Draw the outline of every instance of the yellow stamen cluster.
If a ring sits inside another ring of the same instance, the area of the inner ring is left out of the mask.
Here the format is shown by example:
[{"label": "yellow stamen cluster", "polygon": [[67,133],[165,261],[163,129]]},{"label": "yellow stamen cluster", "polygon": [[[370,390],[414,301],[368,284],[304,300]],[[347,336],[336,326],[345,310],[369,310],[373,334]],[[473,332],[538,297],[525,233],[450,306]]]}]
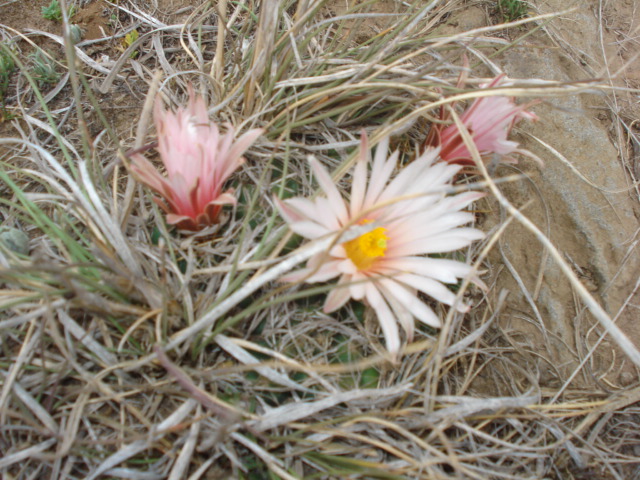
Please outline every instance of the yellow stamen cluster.
[{"label": "yellow stamen cluster", "polygon": [[[371,231],[343,244],[348,257],[360,271],[369,269],[377,258],[383,257],[386,251],[388,238],[385,234],[387,230],[381,226]],[[370,223],[372,220],[364,220],[362,224]]]}]

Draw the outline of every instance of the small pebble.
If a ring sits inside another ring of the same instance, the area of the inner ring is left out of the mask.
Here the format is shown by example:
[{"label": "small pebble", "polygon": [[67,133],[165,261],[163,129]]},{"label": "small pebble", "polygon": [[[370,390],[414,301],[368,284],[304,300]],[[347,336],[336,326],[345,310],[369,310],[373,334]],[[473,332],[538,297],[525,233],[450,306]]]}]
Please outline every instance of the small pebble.
[{"label": "small pebble", "polygon": [[619,383],[624,387],[628,387],[629,386],[635,382],[639,381],[638,380],[637,376],[632,373],[628,371],[621,372],[618,378]]},{"label": "small pebble", "polygon": [[76,24],[73,24],[69,26],[71,40],[74,45],[78,43],[82,40],[83,36],[83,32],[80,26]]},{"label": "small pebble", "polygon": [[1,227],[0,230],[0,243],[6,248],[16,253],[23,255],[29,255],[29,239],[27,235],[20,230],[15,228]]}]

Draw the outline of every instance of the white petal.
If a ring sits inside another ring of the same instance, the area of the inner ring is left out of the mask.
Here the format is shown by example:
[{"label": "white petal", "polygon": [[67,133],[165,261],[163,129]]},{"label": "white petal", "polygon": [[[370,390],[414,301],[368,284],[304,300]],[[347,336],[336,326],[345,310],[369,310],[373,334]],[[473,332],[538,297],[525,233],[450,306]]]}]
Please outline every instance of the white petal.
[{"label": "white petal", "polygon": [[432,278],[441,282],[450,284],[457,283],[457,279],[466,277],[472,269],[471,265],[466,264],[455,260],[447,259],[424,257],[410,257],[393,258],[388,260],[384,259],[380,261],[381,272],[393,276],[393,272],[406,273],[414,273],[423,276]]},{"label": "white petal", "polygon": [[482,192],[466,192],[450,197],[446,197],[451,200],[451,207],[459,210],[463,209],[474,201],[486,196],[486,194]]},{"label": "white petal", "polygon": [[400,257],[414,255],[425,254],[444,253],[454,251],[469,245],[474,241],[484,238],[484,233],[474,228],[458,228],[432,237],[424,238],[399,246],[394,246],[393,252],[395,256]]},{"label": "white petal", "polygon": [[430,148],[425,150],[415,161],[423,161],[427,163],[429,165],[433,164],[436,159],[438,158],[440,151],[440,147],[436,147],[438,148]]},{"label": "white petal", "polygon": [[372,281],[366,284],[366,298],[369,304],[375,311],[385,338],[387,349],[390,353],[394,354],[398,352],[400,348],[400,340],[396,321],[389,307]]},{"label": "white petal", "polygon": [[395,316],[396,320],[404,330],[408,342],[412,342],[415,328],[415,322],[414,317],[408,309],[399,300],[399,299],[392,294],[383,286],[379,284],[379,290],[391,308]]},{"label": "white petal", "polygon": [[429,225],[429,237],[446,231],[453,230],[460,226],[473,222],[475,218],[473,214],[468,212],[452,212],[433,220]]},{"label": "white petal", "polygon": [[353,176],[350,203],[350,207],[351,217],[354,218],[361,212],[366,188],[368,156],[369,155],[368,144],[366,133],[363,132],[361,139],[359,158],[356,164]]},{"label": "white petal", "polygon": [[296,283],[305,280],[310,274],[314,269],[308,268],[304,268],[283,276],[278,279],[282,282],[287,283]]},{"label": "white petal", "polygon": [[348,220],[348,213],[344,201],[331,177],[324,167],[315,159],[311,157],[310,163],[320,186],[327,196],[333,213],[340,221],[342,225],[346,224]]},{"label": "white petal", "polygon": [[375,156],[374,163],[368,188],[363,207],[368,208],[378,202],[378,198],[382,192],[389,179],[398,159],[399,152],[394,152],[389,158],[385,160],[387,154],[389,139],[385,138],[378,145]]},{"label": "white petal", "polygon": [[391,234],[388,244],[389,250],[420,240],[427,240],[445,232],[450,232],[455,234],[457,227],[470,223],[474,220],[473,214],[465,212],[454,212],[443,216],[428,222],[423,222],[420,215],[415,216],[411,222],[405,222],[401,225],[396,227],[390,227]]},{"label": "white petal", "polygon": [[[405,274],[394,278],[397,280],[428,295],[439,302],[452,306],[457,296],[441,283],[431,279],[411,274]],[[456,309],[461,312],[466,312],[469,307],[460,302],[456,305]]]},{"label": "white petal", "polygon": [[[426,180],[425,172],[430,168],[425,162],[416,162],[414,161],[403,169],[389,184],[378,198],[378,202],[385,202],[404,195],[410,195],[417,192],[410,192],[411,186],[418,185]],[[422,188],[420,191],[424,191]]]},{"label": "white petal", "polygon": [[332,208],[331,204],[327,198],[320,197],[315,199],[316,211],[316,216],[312,219],[324,225],[332,231],[336,231],[340,229],[342,225]]},{"label": "white petal", "polygon": [[276,197],[274,197],[274,203],[280,214],[283,218],[289,224],[304,220],[307,216],[296,208],[292,208],[287,202],[283,201]]},{"label": "white petal", "polygon": [[388,291],[389,295],[393,295],[399,303],[403,305],[410,313],[424,323],[436,328],[441,328],[441,321],[438,316],[413,293],[404,286],[391,279],[385,279],[380,282],[384,287]]},{"label": "white petal", "polygon": [[356,300],[361,300],[365,297],[366,289],[366,284],[371,281],[367,276],[360,274],[354,274],[351,279],[352,282],[350,286],[351,297]]},{"label": "white petal", "polygon": [[337,244],[339,245],[334,245],[330,250],[329,252],[332,257],[341,258],[345,258],[347,257],[345,247],[341,244]]},{"label": "white petal", "polygon": [[341,261],[338,267],[341,272],[345,274],[349,274],[352,275],[357,273],[358,269],[353,263],[350,259],[346,258],[345,259]]},{"label": "white petal", "polygon": [[316,204],[312,201],[308,199],[300,197],[293,197],[295,198],[290,198],[283,201],[279,201],[279,203],[284,203],[289,209],[293,209],[297,212],[296,221],[304,219],[310,219],[317,220],[317,209]]},{"label": "white petal", "polygon": [[302,221],[300,222],[295,222],[290,224],[290,228],[296,233],[304,237],[309,239],[313,239],[321,237],[331,232],[324,226],[314,222],[310,221]]},{"label": "white petal", "polygon": [[324,305],[323,310],[326,313],[330,313],[339,309],[350,299],[350,289],[345,285],[351,281],[349,275],[343,275],[335,286],[328,295]]},{"label": "white petal", "polygon": [[328,261],[316,269],[310,268],[311,275],[304,281],[310,283],[323,282],[329,280],[341,275],[341,273],[338,268],[339,261]]}]

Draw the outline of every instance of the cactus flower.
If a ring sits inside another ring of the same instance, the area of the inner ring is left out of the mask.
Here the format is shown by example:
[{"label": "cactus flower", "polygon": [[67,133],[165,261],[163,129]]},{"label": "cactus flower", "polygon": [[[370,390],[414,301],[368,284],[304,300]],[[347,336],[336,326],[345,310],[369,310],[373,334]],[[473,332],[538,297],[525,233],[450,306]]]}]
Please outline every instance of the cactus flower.
[{"label": "cactus flower", "polygon": [[[515,124],[521,119],[537,120],[537,116],[526,110],[530,104],[516,105],[512,98],[504,96],[484,96],[475,99],[471,106],[461,114],[460,119],[468,130],[481,156],[487,156],[492,154],[507,155],[518,150],[518,142],[507,140],[508,135]],[[440,157],[446,162],[473,166],[474,162],[456,124],[450,125],[434,124],[425,142],[424,147],[440,147]],[[482,88],[492,88],[500,85],[504,75],[500,75]],[[441,109],[441,119],[446,121],[447,117],[444,109]]]},{"label": "cactus flower", "polygon": [[437,149],[427,151],[391,179],[399,155],[397,151],[388,157],[388,138],[383,140],[377,148],[370,174],[367,173],[370,155],[367,146],[367,137],[363,133],[359,158],[353,175],[350,201],[345,201],[327,171],[315,160],[311,159],[311,166],[324,194],[314,199],[296,198],[275,201],[281,214],[294,232],[308,239],[319,238],[356,224],[375,223],[369,232],[312,257],[304,268],[285,277],[284,281],[323,282],[339,277],[338,282],[327,297],[324,307],[326,314],[335,311],[351,299],[366,302],[376,313],[389,351],[395,356],[401,345],[398,323],[403,329],[409,342],[413,338],[415,319],[436,328],[441,326],[441,319],[419,295],[421,293],[465,313],[469,307],[461,302],[456,302],[456,295],[445,286],[471,274],[471,265],[455,260],[427,256],[458,250],[483,237],[481,230],[462,226],[473,222],[474,214],[462,210],[484,194],[475,192],[448,195],[444,192],[461,166],[434,161],[439,157]]},{"label": "cactus flower", "polygon": [[236,141],[234,128],[228,125],[226,133],[221,133],[216,123],[209,120],[205,101],[190,88],[188,105],[177,109],[176,113],[164,109],[160,100],[155,103],[154,120],[157,132],[158,144],[157,148],[166,171],[166,177],[160,174],[154,165],[139,153],[131,154],[131,168],[137,179],[159,194],[163,199],[154,199],[167,214],[167,222],[182,229],[196,230],[219,222],[219,217],[223,204],[234,204],[236,200],[231,189],[223,192],[225,181],[244,161],[242,155],[262,133],[262,129],[253,129],[243,134]]}]

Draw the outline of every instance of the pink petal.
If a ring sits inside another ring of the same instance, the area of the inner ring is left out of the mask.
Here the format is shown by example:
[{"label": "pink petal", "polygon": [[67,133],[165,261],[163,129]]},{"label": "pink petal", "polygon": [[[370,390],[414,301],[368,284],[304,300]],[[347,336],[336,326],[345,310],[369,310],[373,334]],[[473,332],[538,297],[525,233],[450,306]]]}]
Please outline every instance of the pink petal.
[{"label": "pink petal", "polygon": [[234,144],[234,131],[231,126],[225,136],[220,136],[218,126],[209,120],[205,101],[202,96],[195,94],[193,87],[188,85],[189,99],[186,107],[180,107],[174,112],[164,109],[160,96],[155,100],[154,115],[158,139],[158,151],[166,168],[167,178],[163,178],[141,155],[132,156],[132,169],[142,182],[146,183],[164,197],[171,213],[170,222],[186,226],[188,217],[196,226],[192,228],[216,222],[222,204],[232,204],[236,202],[232,189],[221,194],[224,181],[243,161],[241,155],[260,134],[262,130],[252,130],[244,134]]},{"label": "pink petal", "polygon": [[240,157],[264,132],[264,129],[259,128],[250,130],[241,135],[235,142],[228,153],[228,157],[232,159]]},{"label": "pink petal", "polygon": [[216,198],[207,204],[206,206],[211,205],[225,205],[229,204],[234,205],[238,202],[237,201],[236,197],[232,195],[233,190],[228,191],[230,192],[226,192],[220,195]]}]

